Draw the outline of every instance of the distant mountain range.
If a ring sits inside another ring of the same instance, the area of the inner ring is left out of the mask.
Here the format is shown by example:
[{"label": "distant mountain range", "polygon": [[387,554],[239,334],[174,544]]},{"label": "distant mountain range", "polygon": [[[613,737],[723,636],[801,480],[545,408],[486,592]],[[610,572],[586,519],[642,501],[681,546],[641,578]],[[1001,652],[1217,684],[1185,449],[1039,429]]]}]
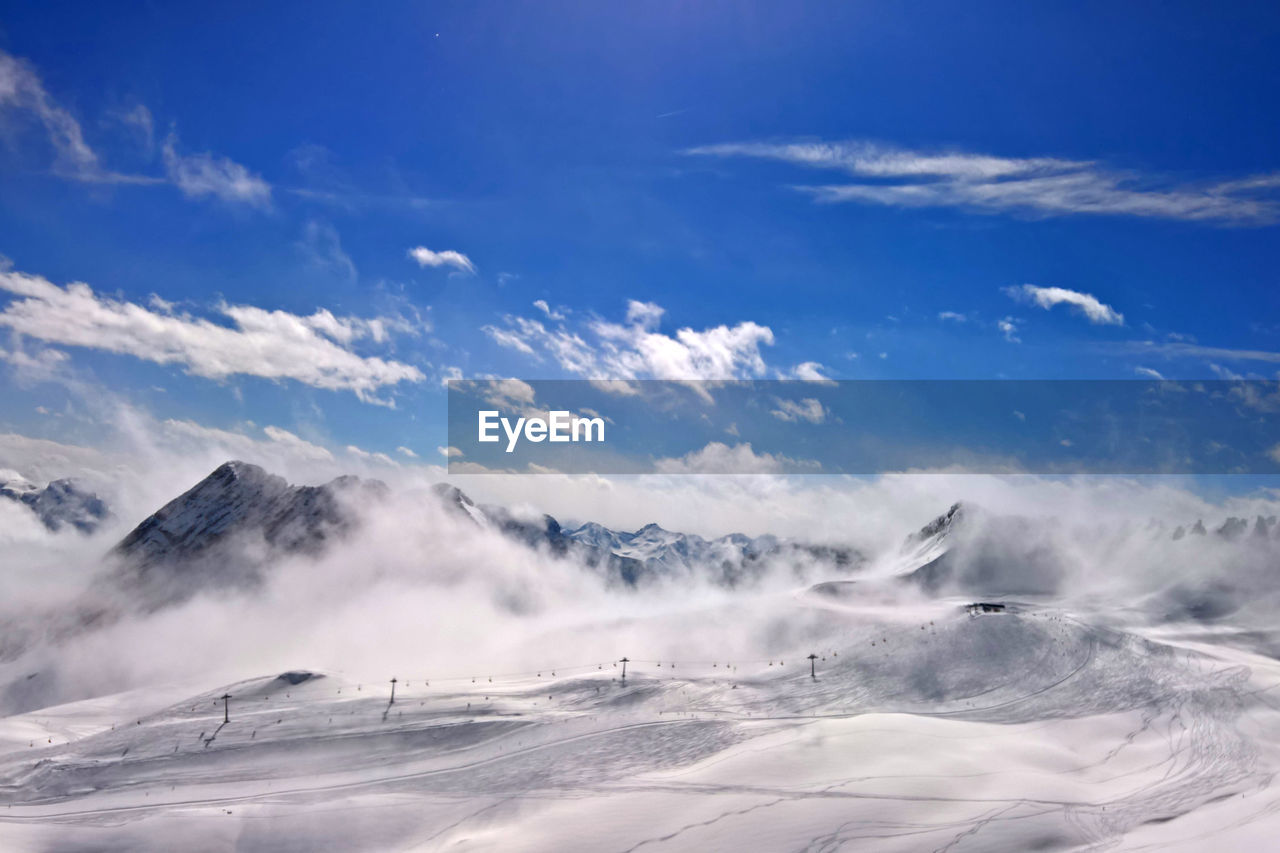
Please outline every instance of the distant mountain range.
[{"label": "distant mountain range", "polygon": [[68,479],[54,480],[42,488],[21,477],[9,476],[0,481],[0,500],[6,499],[25,505],[52,532],[58,532],[67,527],[86,534],[94,532],[110,515],[105,503],[94,494],[81,490]]},{"label": "distant mountain range", "polygon": [[[625,590],[663,579],[699,578],[729,588],[750,586],[767,572],[791,572],[797,582],[816,581],[815,591],[831,594],[882,582],[915,587],[928,594],[964,594],[983,600],[1053,593],[1067,573],[1063,532],[1052,519],[996,515],[974,505],[958,503],[908,537],[894,553],[877,555],[877,572],[861,573],[871,562],[856,549],[735,533],[712,539],[648,524],[634,531],[620,531],[592,522],[567,528],[551,515],[524,516],[499,506],[478,504],[453,485],[438,484],[430,493],[460,519],[552,556],[587,567],[612,586]],[[143,521],[107,553],[104,568],[83,596],[55,610],[0,612],[0,661],[13,660],[42,641],[52,643],[111,624],[130,611],[153,611],[181,602],[204,590],[249,590],[264,580],[274,560],[293,555],[316,555],[358,532],[363,520],[393,497],[385,483],[345,476],[319,486],[295,486],[255,465],[235,461],[226,463]],[[1211,529],[1202,522],[1174,528],[1154,520],[1144,533],[1178,547],[1197,541],[1229,546],[1231,565],[1245,568],[1199,585],[1170,584],[1153,593],[1146,606],[1173,619],[1214,620],[1270,589],[1280,530],[1273,516],[1254,519],[1230,518]],[[109,514],[103,501],[62,479],[42,488],[11,476],[0,484],[0,500],[15,500],[34,512],[50,530],[92,532]],[[46,675],[0,686],[0,708],[37,708],[55,686]],[[1251,581],[1249,566],[1263,567]]]},{"label": "distant mountain range", "polygon": [[[349,536],[361,525],[361,511],[391,498],[390,490],[383,482],[343,476],[321,486],[295,486],[253,464],[231,460],[140,523],[108,553],[108,572],[97,581],[97,590],[124,594],[124,599],[148,610],[182,601],[203,590],[247,588],[260,582],[274,558],[296,554],[319,555],[331,543]],[[769,566],[780,562],[798,567],[820,561],[837,571],[852,571],[865,561],[854,549],[793,542],[772,536],[750,537],[737,533],[711,540],[692,534],[668,531],[652,523],[635,532],[615,531],[593,522],[567,530],[551,515],[525,519],[500,506],[478,505],[454,486],[439,483],[432,492],[447,508],[476,525],[498,531],[513,540],[593,568],[611,582],[631,587],[656,578],[701,576],[729,587],[751,582]]]},{"label": "distant mountain range", "polygon": [[479,525],[493,528],[532,547],[546,547],[554,554],[574,558],[602,572],[609,580],[631,586],[659,577],[703,577],[732,588],[757,579],[767,566],[822,563],[839,572],[853,571],[864,563],[866,558],[853,548],[817,545],[781,539],[770,535],[752,537],[736,533],[709,540],[695,534],[669,531],[653,522],[633,532],[614,530],[591,521],[569,530],[548,514],[534,520],[519,518],[503,507],[476,504],[456,487],[440,483],[434,490],[448,506]]},{"label": "distant mountain range", "polygon": [[[274,558],[297,554],[316,555],[358,530],[363,512],[390,498],[390,489],[379,481],[343,476],[321,486],[295,486],[255,465],[231,460],[144,520],[108,553],[107,567],[68,630],[106,619],[113,608],[101,606],[104,591],[122,607],[150,610],[180,602],[203,590],[249,588],[261,582]],[[634,531],[615,530],[591,521],[568,529],[551,515],[521,516],[499,506],[477,504],[456,487],[439,483],[432,492],[446,508],[479,527],[491,529],[525,545],[589,567],[611,584],[627,589],[663,578],[701,578],[729,588],[753,584],[769,569],[792,570],[799,581],[814,566],[837,578],[858,572],[869,560],[854,548],[798,542],[767,535],[753,537],[736,533],[712,539],[648,524]],[[1024,595],[1052,592],[1065,570],[1052,521],[993,515],[975,506],[958,503],[906,539],[896,559],[898,579],[932,593],[959,589],[985,594]],[[0,498],[22,502],[52,531],[68,528],[91,533],[110,514],[102,500],[62,479],[41,488],[12,476],[0,484]],[[1279,539],[1280,529],[1274,517],[1259,517],[1252,522],[1232,517],[1211,531],[1201,522],[1171,529],[1159,521],[1149,525],[1152,537],[1184,541],[1203,535],[1222,541]],[[42,630],[62,633],[69,628],[50,626]]]}]

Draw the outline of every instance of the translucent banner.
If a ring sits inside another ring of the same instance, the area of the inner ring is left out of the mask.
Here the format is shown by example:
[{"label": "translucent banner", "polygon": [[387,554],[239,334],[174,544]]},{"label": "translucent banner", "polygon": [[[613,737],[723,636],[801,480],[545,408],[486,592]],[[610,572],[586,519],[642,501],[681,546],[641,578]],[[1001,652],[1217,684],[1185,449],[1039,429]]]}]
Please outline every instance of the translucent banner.
[{"label": "translucent banner", "polygon": [[1273,381],[1006,381],[1002,380],[874,381],[795,381],[454,380],[448,383],[449,473],[872,474],[919,471],[1061,474],[1280,474],[1280,383]]}]

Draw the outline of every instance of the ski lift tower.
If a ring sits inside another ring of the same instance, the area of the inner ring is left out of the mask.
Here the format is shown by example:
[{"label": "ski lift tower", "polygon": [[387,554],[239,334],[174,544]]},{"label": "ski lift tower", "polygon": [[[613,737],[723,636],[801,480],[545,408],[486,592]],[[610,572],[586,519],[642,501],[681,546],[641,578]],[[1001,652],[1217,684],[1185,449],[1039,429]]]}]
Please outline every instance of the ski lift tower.
[{"label": "ski lift tower", "polygon": [[816,679],[816,670],[815,670],[817,655],[812,652],[808,657],[811,663],[811,678]]}]

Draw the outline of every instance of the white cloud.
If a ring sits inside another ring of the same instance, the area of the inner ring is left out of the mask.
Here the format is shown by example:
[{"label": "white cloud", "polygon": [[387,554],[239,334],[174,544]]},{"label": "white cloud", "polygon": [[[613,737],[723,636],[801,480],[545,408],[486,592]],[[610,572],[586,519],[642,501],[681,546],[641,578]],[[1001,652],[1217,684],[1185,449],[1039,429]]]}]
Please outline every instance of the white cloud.
[{"label": "white cloud", "polygon": [[225,157],[216,156],[209,152],[186,155],[178,154],[176,134],[170,133],[162,147],[162,156],[168,178],[186,196],[192,198],[213,197],[225,202],[240,203],[262,208],[271,206],[271,185],[259,176],[252,173],[245,167]]},{"label": "white cloud", "polygon": [[30,352],[19,346],[11,351],[0,348],[0,360],[9,364],[15,372],[15,376],[20,382],[32,384],[49,381],[55,381],[64,375],[64,369],[71,358],[66,352],[49,347],[40,347]]},{"label": "white cloud", "polygon": [[[336,461],[333,453],[323,446],[307,440],[288,430],[271,424],[260,429],[265,440],[244,432],[211,427],[188,420],[167,419],[160,424],[163,439],[186,439],[204,448],[218,447],[217,454],[268,465],[277,460],[289,459],[293,465],[319,462],[330,463]],[[360,458],[371,458],[368,453]]]},{"label": "white cloud", "polygon": [[299,247],[315,266],[332,271],[340,277],[349,281],[355,281],[358,276],[357,268],[349,255],[344,251],[338,232],[332,225],[312,219],[306,223]]},{"label": "white cloud", "polygon": [[349,348],[354,341],[386,342],[391,331],[414,333],[414,328],[402,319],[337,317],[323,308],[308,317],[244,305],[221,304],[216,310],[234,323],[231,327],[161,307],[153,308],[96,294],[87,283],[73,282],[62,288],[39,276],[15,272],[0,272],[0,289],[18,296],[0,314],[0,324],[28,337],[62,345],[83,347],[129,355],[155,363],[182,365],[189,374],[217,380],[240,374],[274,380],[291,379],[326,390],[350,390],[366,402],[387,403],[373,396],[379,389],[403,382],[422,382],[426,377],[416,366],[358,354]]},{"label": "white cloud", "polygon": [[84,140],[80,124],[68,111],[60,106],[50,97],[37,73],[25,62],[0,50],[0,110],[18,110],[28,112],[39,120],[56,155],[55,169],[64,174],[76,177],[97,175],[101,171],[97,156]]},{"label": "white cloud", "polygon": [[354,445],[347,445],[345,449],[349,455],[366,462],[374,462],[393,467],[400,467],[398,463],[385,453],[367,451]]},{"label": "white cloud", "polygon": [[652,302],[641,302],[637,300],[628,300],[626,319],[627,323],[634,324],[646,329],[653,329],[657,327],[666,310]]},{"label": "white cloud", "polygon": [[550,319],[556,321],[561,321],[565,319],[564,313],[552,309],[548,304],[546,300],[539,299],[531,303],[546,315]]},{"label": "white cloud", "polygon": [[1017,319],[1008,316],[997,322],[997,326],[1006,340],[1013,343],[1021,343],[1021,339],[1017,336]]},{"label": "white cloud", "polygon": [[1158,371],[1154,369],[1142,366],[1135,366],[1134,371],[1137,375],[1158,380],[1163,380],[1164,376]]},{"label": "white cloud", "polygon": [[414,459],[418,459],[418,454],[411,449],[405,446],[397,446],[396,451],[409,458]]},{"label": "white cloud", "polygon": [[1150,354],[1161,355],[1168,357],[1183,357],[1232,361],[1254,361],[1273,364],[1280,363],[1280,352],[1263,350],[1240,349],[1210,346],[1183,342],[1158,343],[1147,341],[1131,342],[1122,345],[1124,349],[1146,355]]},{"label": "white cloud", "polygon": [[655,472],[666,474],[776,474],[801,471],[813,472],[821,468],[820,464],[811,460],[798,460],[782,455],[755,452],[750,443],[735,444],[731,447],[721,442],[710,442],[705,447],[676,458],[663,458],[655,461]]},{"label": "white cloud", "polygon": [[791,376],[799,380],[808,381],[829,383],[833,382],[821,372],[825,369],[822,364],[814,361],[807,361],[799,364],[794,367],[791,372]]},{"label": "white cloud", "polygon": [[637,396],[641,393],[641,389],[637,384],[623,380],[593,379],[590,382],[591,386],[601,391],[618,396]]},{"label": "white cloud", "polygon": [[269,425],[263,428],[263,432],[271,441],[285,446],[295,455],[305,459],[311,459],[319,461],[332,461],[333,457],[332,453],[323,447],[307,441],[293,433],[278,427]]},{"label": "white cloud", "polygon": [[468,384],[488,403],[500,409],[514,411],[526,416],[538,414],[535,397],[535,389],[526,382],[516,379],[483,379]]},{"label": "white cloud", "polygon": [[1214,363],[1209,364],[1210,369],[1219,379],[1231,381],[1239,381],[1244,379],[1243,375],[1221,365]]},{"label": "white cloud", "polygon": [[951,311],[943,311],[938,313],[938,319],[944,321],[951,321],[959,323],[964,323],[968,318],[962,313]]},{"label": "white cloud", "polygon": [[828,415],[828,410],[815,398],[804,398],[799,401],[780,399],[776,400],[777,408],[771,411],[772,415],[781,420],[789,422],[805,421],[815,424],[823,423]]},{"label": "white cloud", "polygon": [[539,321],[508,315],[505,327],[485,326],[482,330],[501,345],[539,359],[548,355],[565,371],[592,379],[640,379],[703,380],[760,377],[767,371],[760,347],[774,343],[771,329],[749,321],[732,326],[722,325],[700,330],[680,328],[671,336],[653,329],[664,310],[655,304],[629,301],[626,322],[618,323],[600,319],[591,320],[581,332],[569,330],[563,323],[551,329]]},{"label": "white cloud", "polygon": [[482,326],[483,331],[499,345],[507,348],[514,349],[526,355],[537,356],[534,349],[522,335],[513,330],[500,328],[492,325]]},{"label": "white cloud", "polygon": [[423,246],[418,246],[409,250],[408,255],[422,267],[452,267],[463,273],[474,274],[476,270],[472,262],[465,254],[452,250],[434,251]]},{"label": "white cloud", "polygon": [[452,380],[462,380],[463,374],[461,368],[454,366],[443,366],[440,370],[440,377],[441,385],[445,385]]},{"label": "white cloud", "polygon": [[131,109],[118,111],[112,114],[113,118],[132,130],[144,151],[149,155],[153,152],[155,144],[154,121],[151,111],[141,103],[134,105]]},{"label": "white cloud", "polygon": [[1041,287],[1025,283],[1019,287],[1009,287],[1004,289],[1005,293],[1015,300],[1036,305],[1047,310],[1061,304],[1069,306],[1074,310],[1084,315],[1091,323],[1101,325],[1124,325],[1124,317],[1112,307],[1103,303],[1092,295],[1059,287]]},{"label": "white cloud", "polygon": [[1272,173],[1219,182],[1170,184],[1137,174],[1107,169],[1095,162],[1049,157],[1014,158],[964,152],[922,152],[859,141],[836,143],[732,143],[687,149],[686,154],[721,157],[742,156],[777,160],[800,166],[841,171],[865,180],[855,183],[796,187],[823,202],[856,202],[902,207],[959,207],[985,212],[1027,212],[1046,216],[1081,214],[1150,217],[1247,225],[1269,224],[1280,218],[1276,194],[1280,187],[1280,174]]},{"label": "white cloud", "polygon": [[463,451],[456,447],[452,446],[445,447],[437,447],[437,451],[443,456],[450,459],[463,457],[464,455]]}]

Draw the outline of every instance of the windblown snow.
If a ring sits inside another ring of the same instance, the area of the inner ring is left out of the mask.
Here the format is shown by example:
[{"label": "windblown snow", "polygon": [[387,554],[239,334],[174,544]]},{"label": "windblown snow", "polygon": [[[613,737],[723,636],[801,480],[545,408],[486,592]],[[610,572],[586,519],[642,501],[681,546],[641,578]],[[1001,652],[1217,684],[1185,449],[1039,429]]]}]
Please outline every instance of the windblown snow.
[{"label": "windblown snow", "polygon": [[[432,492],[455,536],[503,544],[474,552],[473,575],[507,578],[505,560],[523,553],[553,587],[565,566],[580,574],[564,597],[598,596],[532,627],[507,657],[465,656],[463,647],[425,644],[397,655],[395,667],[331,670],[308,662],[235,680],[210,680],[198,666],[119,691],[102,690],[33,707],[0,709],[0,849],[11,850],[619,851],[705,850],[898,851],[1268,849],[1279,827],[1280,797],[1270,784],[1280,766],[1280,669],[1271,632],[1270,569],[1280,551],[1273,520],[1210,524],[1199,537],[1171,523],[1108,534],[1107,549],[1135,542],[1165,566],[1213,561],[1224,568],[1215,582],[1172,571],[1158,583],[1081,593],[1064,550],[1072,532],[959,504],[885,553],[863,555],[858,548],[729,534],[714,540],[650,525],[629,533],[587,523],[565,530],[555,519],[479,505],[455,488]],[[209,595],[246,614],[259,597],[280,608],[312,602],[299,592],[272,597],[278,575],[313,559],[318,584],[324,553],[351,554],[363,536],[386,537],[376,511],[390,499],[384,487],[352,481],[302,489],[233,462],[144,522],[113,551],[96,588],[184,576],[202,566],[201,596],[150,597],[143,607],[10,652],[0,671],[10,697],[24,680],[40,681],[100,635],[197,614]],[[456,596],[478,577],[451,578],[434,593]],[[452,563],[425,555],[423,572],[448,572]]]}]

